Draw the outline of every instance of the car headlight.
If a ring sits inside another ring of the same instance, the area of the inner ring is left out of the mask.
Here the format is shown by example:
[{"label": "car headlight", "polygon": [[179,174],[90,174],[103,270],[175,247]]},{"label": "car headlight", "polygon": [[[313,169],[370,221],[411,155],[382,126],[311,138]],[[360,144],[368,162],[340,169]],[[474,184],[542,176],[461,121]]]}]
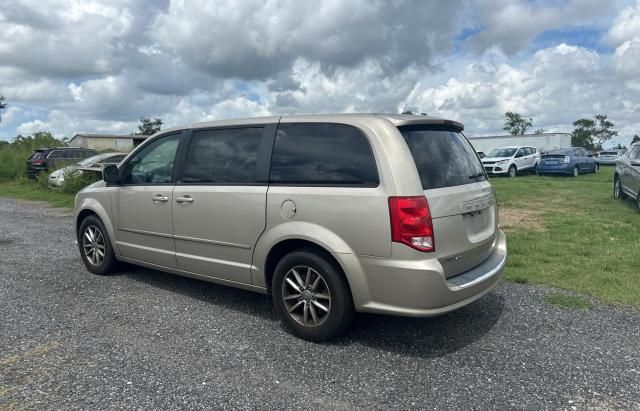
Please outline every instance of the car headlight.
[{"label": "car headlight", "polygon": [[508,162],[508,160],[502,160],[504,161],[500,161],[495,164],[497,165],[506,165]]}]

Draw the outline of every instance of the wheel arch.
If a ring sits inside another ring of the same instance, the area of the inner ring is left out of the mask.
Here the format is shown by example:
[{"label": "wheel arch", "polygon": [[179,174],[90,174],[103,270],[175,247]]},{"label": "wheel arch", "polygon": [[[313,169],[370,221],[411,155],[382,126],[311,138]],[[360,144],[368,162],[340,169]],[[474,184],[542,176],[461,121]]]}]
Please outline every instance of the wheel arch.
[{"label": "wheel arch", "polygon": [[119,254],[115,240],[115,233],[114,228],[107,212],[104,208],[101,203],[93,199],[87,198],[81,203],[76,214],[74,222],[75,225],[74,232],[78,240],[78,232],[81,224],[84,219],[91,215],[97,216],[101,221],[107,231],[110,242],[115,254],[119,256]]}]

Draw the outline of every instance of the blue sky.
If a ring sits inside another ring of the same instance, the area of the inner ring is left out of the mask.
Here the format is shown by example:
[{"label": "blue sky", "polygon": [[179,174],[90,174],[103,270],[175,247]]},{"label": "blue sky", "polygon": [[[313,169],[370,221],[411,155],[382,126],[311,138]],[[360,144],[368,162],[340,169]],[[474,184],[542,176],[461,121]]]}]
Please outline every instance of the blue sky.
[{"label": "blue sky", "polygon": [[517,111],[534,119],[534,129],[571,132],[573,120],[605,112],[614,121],[624,144],[640,131],[640,78],[636,62],[640,59],[640,5],[634,1],[571,0],[558,1],[475,0],[442,2],[411,0],[388,2],[370,0],[299,2],[294,0],[262,1],[144,1],[0,0],[0,93],[6,96],[10,107],[2,113],[0,140],[45,129],[62,138],[81,132],[129,133],[134,130],[139,116],[161,116],[168,126],[221,118],[315,112],[398,112],[408,108],[464,122],[469,136],[500,133],[505,111]]}]

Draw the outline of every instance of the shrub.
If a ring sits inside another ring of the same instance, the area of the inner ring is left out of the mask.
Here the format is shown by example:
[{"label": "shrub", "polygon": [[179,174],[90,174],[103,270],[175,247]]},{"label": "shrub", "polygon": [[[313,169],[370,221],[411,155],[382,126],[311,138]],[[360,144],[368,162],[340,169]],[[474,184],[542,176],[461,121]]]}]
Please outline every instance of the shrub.
[{"label": "shrub", "polygon": [[102,179],[102,174],[97,172],[83,172],[76,170],[64,173],[64,183],[61,188],[61,191],[65,193],[74,194],[76,193],[85,187],[93,183]]}]

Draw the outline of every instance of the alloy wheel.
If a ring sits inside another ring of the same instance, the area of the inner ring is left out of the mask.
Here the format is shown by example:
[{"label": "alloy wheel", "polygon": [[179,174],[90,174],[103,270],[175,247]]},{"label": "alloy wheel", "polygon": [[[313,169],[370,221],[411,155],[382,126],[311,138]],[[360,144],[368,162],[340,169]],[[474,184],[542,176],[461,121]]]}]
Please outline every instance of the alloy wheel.
[{"label": "alloy wheel", "polygon": [[579,171],[578,167],[574,167],[573,172],[573,176],[576,177],[579,175]]},{"label": "alloy wheel", "polygon": [[100,229],[93,225],[88,225],[85,230],[82,237],[82,245],[85,256],[91,265],[99,266],[103,262],[105,255],[105,242],[104,237]]},{"label": "alloy wheel", "polygon": [[614,197],[615,199],[619,199],[620,197],[620,180],[616,178],[614,184]]},{"label": "alloy wheel", "polygon": [[326,281],[318,271],[308,266],[297,266],[290,269],[285,276],[282,291],[282,297],[287,311],[291,317],[298,323],[306,327],[316,327],[322,324],[327,319],[331,309],[331,295]]}]

